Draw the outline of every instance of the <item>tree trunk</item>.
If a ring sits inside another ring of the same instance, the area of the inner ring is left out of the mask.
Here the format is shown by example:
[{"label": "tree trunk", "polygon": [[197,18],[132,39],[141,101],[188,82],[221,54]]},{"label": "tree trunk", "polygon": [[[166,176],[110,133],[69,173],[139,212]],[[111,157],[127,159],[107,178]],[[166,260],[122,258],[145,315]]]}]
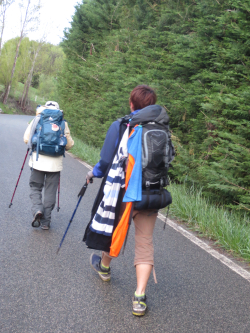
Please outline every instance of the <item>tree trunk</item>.
[{"label": "tree trunk", "polygon": [[3,104],[6,104],[7,103],[7,99],[10,91],[11,85],[10,81],[5,87],[5,90],[3,98]]},{"label": "tree trunk", "polygon": [[1,54],[2,46],[2,42],[4,27],[4,23],[5,15],[3,18],[3,22],[1,31],[0,44],[0,56]]},{"label": "tree trunk", "polygon": [[26,89],[28,78],[27,79],[25,83],[24,88],[22,95],[21,99],[20,97],[19,100],[19,104],[21,105],[23,101],[25,95]]},{"label": "tree trunk", "polygon": [[21,102],[21,106],[22,110],[25,110],[26,106],[26,104],[28,97],[29,90],[31,83],[31,79],[33,78],[29,79],[29,76],[26,82],[25,87],[23,94],[22,100]]},{"label": "tree trunk", "polygon": [[19,52],[20,45],[22,40],[24,36],[24,33],[27,22],[28,10],[29,10],[30,2],[32,0],[29,0],[28,3],[26,10],[25,18],[24,19],[20,36],[16,50],[16,53],[12,69],[11,76],[11,77],[6,87],[3,99],[3,104],[6,104],[8,99],[9,94],[12,82],[15,70],[17,60]]},{"label": "tree trunk", "polygon": [[[3,33],[5,25],[5,18],[7,7],[8,7],[6,2],[0,1],[0,5],[2,6],[2,27],[1,31],[0,44],[0,56],[1,54],[2,47]],[[10,2],[9,6],[11,4]]]},{"label": "tree trunk", "polygon": [[24,111],[25,109],[27,100],[30,86],[31,84],[32,79],[34,70],[35,62],[41,47],[41,45],[39,45],[34,56],[33,63],[32,61],[32,66],[28,75],[25,85],[21,101],[21,107]]}]

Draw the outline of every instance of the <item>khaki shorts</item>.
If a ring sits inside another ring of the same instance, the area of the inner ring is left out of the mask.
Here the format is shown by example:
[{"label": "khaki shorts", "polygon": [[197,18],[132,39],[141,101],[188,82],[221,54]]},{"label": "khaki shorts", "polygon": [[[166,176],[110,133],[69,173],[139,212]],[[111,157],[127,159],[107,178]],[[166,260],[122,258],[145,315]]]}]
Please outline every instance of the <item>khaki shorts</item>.
[{"label": "khaki shorts", "polygon": [[135,252],[134,265],[143,264],[149,264],[154,266],[154,257],[153,236],[153,232],[158,212],[154,211],[146,210],[148,211],[134,211],[133,218],[134,223],[135,227]]},{"label": "khaki shorts", "polygon": [[[138,211],[134,210],[133,215],[133,219],[135,227],[135,249],[134,266],[141,264],[149,264],[154,266],[154,257],[153,236],[153,232],[158,212],[158,211],[153,210]],[[107,257],[113,258],[106,252],[104,252]],[[121,213],[124,211],[121,209]],[[126,206],[122,207],[123,208]]]}]

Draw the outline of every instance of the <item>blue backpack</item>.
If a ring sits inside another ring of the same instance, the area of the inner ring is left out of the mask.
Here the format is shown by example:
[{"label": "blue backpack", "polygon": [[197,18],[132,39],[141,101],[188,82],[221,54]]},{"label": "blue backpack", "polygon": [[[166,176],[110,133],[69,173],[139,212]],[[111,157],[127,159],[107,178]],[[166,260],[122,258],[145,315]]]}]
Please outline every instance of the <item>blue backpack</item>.
[{"label": "blue backpack", "polygon": [[36,156],[36,160],[38,160],[38,154],[56,157],[57,156],[65,155],[65,147],[67,143],[67,140],[64,134],[65,126],[65,122],[63,119],[63,115],[62,111],[53,109],[44,109],[40,114],[40,119],[36,127],[35,133],[32,138],[32,150],[37,152]]}]

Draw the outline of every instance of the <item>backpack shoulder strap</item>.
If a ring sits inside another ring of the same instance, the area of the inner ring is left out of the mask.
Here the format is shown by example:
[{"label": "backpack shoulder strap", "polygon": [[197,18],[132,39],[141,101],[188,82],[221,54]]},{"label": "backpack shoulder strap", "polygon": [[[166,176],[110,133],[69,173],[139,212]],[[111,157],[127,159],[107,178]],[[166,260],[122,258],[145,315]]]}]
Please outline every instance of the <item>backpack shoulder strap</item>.
[{"label": "backpack shoulder strap", "polygon": [[117,119],[117,121],[119,121],[121,123],[128,123],[131,117],[130,115],[124,115],[126,116]]},{"label": "backpack shoulder strap", "polygon": [[61,123],[61,128],[64,135],[65,129],[65,120],[63,119]]}]

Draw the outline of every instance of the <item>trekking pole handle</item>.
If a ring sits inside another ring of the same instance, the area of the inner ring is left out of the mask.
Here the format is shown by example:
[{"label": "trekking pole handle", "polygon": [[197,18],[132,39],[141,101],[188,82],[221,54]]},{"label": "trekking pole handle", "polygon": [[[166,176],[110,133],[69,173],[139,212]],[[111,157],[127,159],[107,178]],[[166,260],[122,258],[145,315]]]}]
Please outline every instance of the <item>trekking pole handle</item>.
[{"label": "trekking pole handle", "polygon": [[[83,196],[87,188],[88,184],[87,180],[78,194],[78,197]],[[92,184],[93,180],[91,179],[90,181]],[[91,181],[92,180],[92,182]]]}]

